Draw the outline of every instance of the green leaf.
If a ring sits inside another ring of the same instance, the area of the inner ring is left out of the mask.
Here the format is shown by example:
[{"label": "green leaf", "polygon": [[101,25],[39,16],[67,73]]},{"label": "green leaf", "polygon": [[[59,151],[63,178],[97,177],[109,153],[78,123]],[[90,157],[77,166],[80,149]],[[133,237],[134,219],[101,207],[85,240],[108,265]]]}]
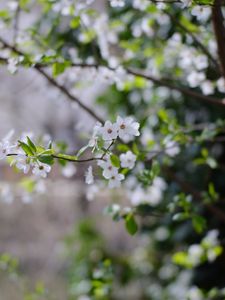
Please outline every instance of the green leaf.
[{"label": "green leaf", "polygon": [[31,147],[26,144],[26,143],[19,141],[19,144],[20,146],[23,150],[28,156],[33,156],[34,154],[33,150],[30,148]]},{"label": "green leaf", "polygon": [[196,232],[200,234],[201,233],[206,229],[206,220],[202,217],[198,215],[194,215],[192,218],[192,224]]},{"label": "green leaf", "polygon": [[39,161],[41,162],[49,165],[53,165],[54,163],[54,158],[50,155],[39,155],[38,158]]},{"label": "green leaf", "polygon": [[70,64],[69,62],[55,62],[52,67],[52,68],[53,77],[56,77],[64,72],[65,70]]},{"label": "green leaf", "polygon": [[134,214],[128,214],[125,219],[125,224],[127,232],[131,235],[133,235],[137,232],[138,228],[138,226],[133,215]]},{"label": "green leaf", "polygon": [[113,166],[117,168],[121,167],[120,166],[120,161],[118,156],[116,155],[111,155],[110,158],[110,160]]},{"label": "green leaf", "polygon": [[75,29],[79,27],[80,23],[80,17],[78,16],[74,17],[70,22],[70,27],[73,29]]},{"label": "green leaf", "polygon": [[117,150],[121,152],[126,152],[130,150],[129,146],[128,146],[124,144],[118,144],[117,146]]},{"label": "green leaf", "polygon": [[37,151],[36,147],[29,137],[27,135],[27,143],[34,153],[38,152]]}]

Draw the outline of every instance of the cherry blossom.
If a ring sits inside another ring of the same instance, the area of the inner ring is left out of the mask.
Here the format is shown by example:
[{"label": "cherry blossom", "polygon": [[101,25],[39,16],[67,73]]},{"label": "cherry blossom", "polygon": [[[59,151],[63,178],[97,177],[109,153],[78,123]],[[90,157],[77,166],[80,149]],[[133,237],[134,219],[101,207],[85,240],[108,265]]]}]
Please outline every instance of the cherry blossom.
[{"label": "cherry blossom", "polygon": [[102,136],[103,140],[107,141],[110,140],[116,139],[118,136],[118,125],[114,123],[113,125],[110,121],[106,121],[104,125],[101,129],[100,132]]},{"label": "cherry blossom", "polygon": [[121,118],[119,115],[117,118],[118,134],[119,138],[126,142],[132,141],[135,137],[140,135],[139,129],[140,125],[139,123],[134,121],[132,117]]},{"label": "cherry blossom", "polygon": [[121,181],[124,180],[125,176],[122,174],[118,173],[114,175],[110,178],[108,185],[109,188],[117,188],[121,186]]},{"label": "cherry blossom", "polygon": [[86,184],[90,185],[90,184],[94,183],[93,171],[92,166],[89,166],[85,174],[85,180]]},{"label": "cherry blossom", "polygon": [[48,173],[51,171],[51,166],[48,165],[40,162],[36,163],[32,171],[32,173],[38,177],[41,177],[46,178]]},{"label": "cherry blossom", "polygon": [[127,151],[125,154],[121,154],[120,156],[121,166],[123,168],[133,169],[135,164],[136,159],[136,155],[134,155],[131,151]]},{"label": "cherry blossom", "polygon": [[18,154],[15,159],[14,162],[16,166],[19,170],[21,170],[26,174],[28,173],[31,167],[31,163],[28,157],[24,154]]}]

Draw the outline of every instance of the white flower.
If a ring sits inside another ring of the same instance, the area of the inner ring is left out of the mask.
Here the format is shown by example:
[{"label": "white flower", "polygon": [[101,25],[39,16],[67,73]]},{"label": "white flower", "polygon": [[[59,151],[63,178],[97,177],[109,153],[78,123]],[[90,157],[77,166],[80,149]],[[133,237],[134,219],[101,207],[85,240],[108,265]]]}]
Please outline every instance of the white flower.
[{"label": "white flower", "polygon": [[48,174],[51,170],[51,166],[48,165],[40,162],[38,162],[34,167],[32,171],[33,174],[39,177],[40,177],[46,178],[47,176],[47,172]]},{"label": "white flower", "polygon": [[123,0],[109,0],[110,2],[111,7],[124,7],[125,5],[125,1]]},{"label": "white flower", "polygon": [[214,93],[214,87],[212,83],[208,80],[207,80],[203,82],[200,87],[201,87],[201,89],[204,95],[210,95]]},{"label": "white flower", "polygon": [[118,174],[118,168],[114,167],[111,162],[109,157],[108,159],[107,157],[107,160],[102,162],[102,161],[97,164],[103,169],[103,177],[107,179],[109,179],[114,176]]},{"label": "white flower", "polygon": [[118,127],[116,123],[112,124],[110,121],[106,121],[104,125],[100,130],[100,132],[102,136],[103,140],[112,140],[117,138],[118,136]]},{"label": "white flower", "polygon": [[195,57],[194,58],[194,63],[197,69],[199,70],[206,69],[208,66],[208,60],[206,56],[204,55],[199,55]]},{"label": "white flower", "polygon": [[94,180],[92,166],[89,166],[85,174],[85,180],[86,184],[93,184]]},{"label": "white flower", "polygon": [[110,187],[108,188],[116,188],[121,186],[121,181],[125,179],[123,178],[125,178],[123,174],[120,174],[118,173],[114,175],[110,178],[108,186]]},{"label": "white flower", "polygon": [[206,21],[209,17],[211,13],[211,9],[209,7],[201,6],[194,6],[194,7],[191,12],[191,14],[197,18],[197,20],[202,21]]},{"label": "white flower", "polygon": [[198,86],[199,86],[200,83],[205,80],[205,74],[202,72],[198,72],[194,71],[192,72],[187,76],[187,80],[189,84],[190,87],[194,88]]},{"label": "white flower", "polygon": [[26,155],[22,154],[18,154],[15,159],[14,162],[16,166],[19,170],[22,170],[26,175],[29,171],[31,166],[30,160],[27,157]]},{"label": "white flower", "polygon": [[217,87],[219,91],[219,92],[224,93],[225,93],[225,81],[223,77],[221,77],[217,82]]},{"label": "white flower", "polygon": [[190,6],[190,5],[192,1],[193,0],[181,0],[182,4],[182,8],[184,8]]},{"label": "white flower", "polygon": [[188,254],[189,258],[193,265],[198,265],[201,261],[201,259],[204,253],[203,249],[200,245],[196,244],[194,244],[190,246],[188,250]]},{"label": "white flower", "polygon": [[139,123],[134,121],[132,117],[128,117],[124,118],[124,119],[119,116],[117,118],[118,134],[119,136],[123,141],[128,142],[133,140],[135,136],[139,136],[140,134],[139,129],[140,125]]},{"label": "white flower", "polygon": [[172,141],[167,141],[169,142],[166,142],[165,148],[165,152],[168,156],[173,157],[177,155],[178,153],[179,155],[180,149],[176,142]]},{"label": "white flower", "polygon": [[70,178],[74,175],[75,175],[77,170],[74,164],[72,163],[67,164],[65,167],[63,167],[62,171],[62,175],[68,178]]},{"label": "white flower", "polygon": [[2,140],[2,142],[0,142],[0,160],[6,158],[6,157],[10,152],[10,147],[11,149],[10,144],[8,141]]},{"label": "white flower", "polygon": [[136,155],[134,155],[131,151],[127,151],[125,154],[121,154],[120,156],[121,166],[123,168],[133,169],[135,164],[136,159]]}]

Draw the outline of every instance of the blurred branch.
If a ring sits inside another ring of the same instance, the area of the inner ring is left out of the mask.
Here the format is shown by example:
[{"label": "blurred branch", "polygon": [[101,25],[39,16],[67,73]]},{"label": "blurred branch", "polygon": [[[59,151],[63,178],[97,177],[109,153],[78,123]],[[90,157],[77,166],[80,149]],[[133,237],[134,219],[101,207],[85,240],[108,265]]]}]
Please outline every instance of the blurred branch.
[{"label": "blurred branch", "polygon": [[[147,75],[143,70],[135,69],[129,67],[125,67],[126,73],[139,77],[141,77],[152,82],[157,85],[166,87],[172,90],[175,90],[180,92],[184,95],[198,100],[204,102],[218,106],[225,107],[225,99],[219,99],[214,97],[206,96],[197,92],[196,92],[191,89],[179,86],[164,79],[160,79],[150,75]],[[69,92],[65,86],[59,84],[56,80],[46,73],[43,69],[45,67],[49,67],[53,62],[50,64],[33,64],[32,66],[54,86],[58,88],[64,94],[70,99],[78,104],[82,108],[98,121],[103,122],[103,119],[97,115],[94,111],[85,105],[77,98]],[[19,55],[26,56],[26,54],[22,52],[13,46],[10,45],[1,38],[0,37],[0,41],[6,48],[10,49]],[[101,66],[97,64],[75,63],[70,64],[72,67],[91,68],[97,68]],[[117,69],[102,65],[105,67],[113,71]],[[7,59],[1,58],[0,57],[0,61],[7,62]]]},{"label": "blurred branch", "polygon": [[126,69],[128,72],[128,73],[144,78],[151,81],[157,85],[166,87],[172,90],[175,90],[180,92],[184,95],[192,97],[200,101],[219,106],[225,106],[225,99],[220,99],[223,101],[221,101],[217,98],[212,97],[201,94],[190,89],[178,86],[172,83],[170,83],[163,79],[159,79],[150,75],[145,74],[139,70],[128,68]]},{"label": "blurred branch", "polygon": [[194,34],[194,33],[189,30],[176,18],[171,14],[167,11],[164,11],[164,13],[168,15],[173,23],[180,27],[183,31],[191,37],[198,47],[198,48],[202,50],[202,51],[209,59],[214,65],[219,72],[220,72],[220,68],[218,63],[216,59],[215,59],[204,45]]},{"label": "blurred branch", "polygon": [[225,77],[225,36],[224,19],[221,7],[220,8],[221,0],[215,0],[216,7],[215,5],[212,9],[212,20],[214,28],[215,36],[217,43],[219,60],[220,60],[221,71],[223,75],[224,79]]},{"label": "blurred branch", "polygon": [[[102,118],[96,114],[93,110],[81,102],[79,99],[69,92],[65,86],[60,84],[39,66],[38,65],[34,65],[33,68],[44,77],[47,79],[50,84],[54,86],[58,89],[72,101],[76,103],[85,111],[95,119],[102,123],[104,122]],[[9,49],[17,54],[22,56],[27,57],[27,55],[20,50],[16,48],[16,47],[9,44],[2,38],[0,38],[0,42],[2,43],[4,47]]]}]

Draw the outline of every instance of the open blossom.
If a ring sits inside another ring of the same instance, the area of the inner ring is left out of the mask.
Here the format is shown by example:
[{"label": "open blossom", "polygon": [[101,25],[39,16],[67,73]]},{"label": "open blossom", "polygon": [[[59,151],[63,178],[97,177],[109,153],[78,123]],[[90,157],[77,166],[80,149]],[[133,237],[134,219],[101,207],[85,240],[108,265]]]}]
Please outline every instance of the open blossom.
[{"label": "open blossom", "polygon": [[90,184],[94,183],[94,179],[93,174],[92,166],[89,166],[85,174],[85,180],[86,184]]},{"label": "open blossom", "polygon": [[125,154],[121,154],[120,156],[121,166],[123,168],[133,169],[135,164],[136,159],[136,155],[134,155],[131,151],[127,151]]},{"label": "open blossom", "polygon": [[15,159],[14,162],[16,166],[19,170],[22,170],[26,175],[29,171],[31,166],[30,160],[27,157],[26,155],[22,154],[18,154]]},{"label": "open blossom", "polygon": [[140,125],[139,123],[134,121],[132,117],[121,118],[120,116],[117,117],[117,121],[116,123],[118,127],[118,134],[121,139],[126,142],[132,141],[133,140],[135,136],[139,136],[140,134],[139,129]]},{"label": "open blossom", "polygon": [[116,188],[121,186],[121,181],[125,179],[123,178],[125,178],[123,174],[118,173],[114,175],[110,178],[108,186],[110,187],[108,188]]},{"label": "open blossom", "polygon": [[102,161],[97,164],[103,169],[103,177],[107,179],[109,179],[114,176],[118,174],[118,168],[117,168],[113,166],[110,160],[110,158],[106,158],[108,159],[106,161]]},{"label": "open blossom", "polygon": [[101,129],[100,132],[102,136],[103,140],[112,140],[117,138],[118,136],[118,127],[116,123],[111,123],[110,121],[106,121],[104,125]]},{"label": "open blossom", "polygon": [[39,163],[35,165],[32,171],[33,174],[39,177],[41,177],[46,178],[48,173],[51,171],[51,166],[50,166],[47,164],[46,164],[39,162]]}]

